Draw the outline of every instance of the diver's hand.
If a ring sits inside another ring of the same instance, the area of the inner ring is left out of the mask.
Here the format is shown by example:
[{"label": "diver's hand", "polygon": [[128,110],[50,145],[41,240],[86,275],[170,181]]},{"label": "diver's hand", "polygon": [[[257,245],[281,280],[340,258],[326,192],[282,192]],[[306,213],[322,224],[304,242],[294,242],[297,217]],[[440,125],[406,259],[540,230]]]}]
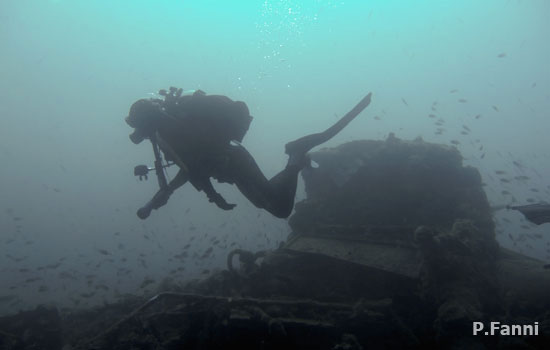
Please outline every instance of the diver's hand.
[{"label": "diver's hand", "polygon": [[209,202],[214,203],[220,208],[224,210],[232,210],[237,204],[231,204],[226,202],[222,195],[215,191],[209,179],[207,178],[199,184],[202,191],[204,191],[208,198]]},{"label": "diver's hand", "polygon": [[235,204],[227,203],[225,199],[220,195],[220,194],[216,193],[214,194],[210,194],[209,198],[209,202],[213,202],[220,208],[224,210],[231,210],[237,205]]},{"label": "diver's hand", "polygon": [[138,217],[143,220],[147,219],[150,215],[152,210],[152,207],[147,205],[146,206],[139,208],[136,214],[137,214]]},{"label": "diver's hand", "polygon": [[232,210],[235,206],[236,208],[236,204],[227,203],[224,198],[220,196],[220,197],[215,200],[211,199],[210,198],[210,202],[214,202],[218,207],[224,210]]},{"label": "diver's hand", "polygon": [[236,208],[236,204],[227,203],[224,199],[223,203],[216,203],[216,205],[220,208],[224,210],[232,210],[235,206]]},{"label": "diver's hand", "polygon": [[140,219],[144,220],[149,217],[153,209],[158,209],[166,204],[172,192],[166,189],[158,191],[155,195],[146,205],[142,207],[137,211],[137,215]]}]

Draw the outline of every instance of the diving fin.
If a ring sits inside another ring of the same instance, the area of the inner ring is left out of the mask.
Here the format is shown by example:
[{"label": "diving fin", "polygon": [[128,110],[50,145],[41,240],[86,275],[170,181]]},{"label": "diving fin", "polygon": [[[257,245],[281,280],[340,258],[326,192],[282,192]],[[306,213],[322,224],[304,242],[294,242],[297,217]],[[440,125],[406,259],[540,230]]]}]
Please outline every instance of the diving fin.
[{"label": "diving fin", "polygon": [[357,105],[333,125],[321,133],[311,134],[290,142],[285,145],[285,153],[292,157],[300,157],[315,147],[329,140],[337,134],[370,104],[372,93],[368,93]]}]

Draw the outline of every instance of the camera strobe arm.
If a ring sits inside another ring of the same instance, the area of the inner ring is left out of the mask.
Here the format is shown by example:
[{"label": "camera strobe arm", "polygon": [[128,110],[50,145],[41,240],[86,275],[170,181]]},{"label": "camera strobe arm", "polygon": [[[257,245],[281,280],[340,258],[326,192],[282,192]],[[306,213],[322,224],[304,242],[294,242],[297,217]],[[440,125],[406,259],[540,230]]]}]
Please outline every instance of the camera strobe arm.
[{"label": "camera strobe arm", "polygon": [[155,163],[154,161],[156,176],[157,174],[158,183],[161,190],[167,188],[167,181],[165,176],[164,169],[162,162],[162,157],[160,153],[159,147],[156,141],[156,137],[152,136],[150,140],[151,140],[152,145],[155,158]]}]

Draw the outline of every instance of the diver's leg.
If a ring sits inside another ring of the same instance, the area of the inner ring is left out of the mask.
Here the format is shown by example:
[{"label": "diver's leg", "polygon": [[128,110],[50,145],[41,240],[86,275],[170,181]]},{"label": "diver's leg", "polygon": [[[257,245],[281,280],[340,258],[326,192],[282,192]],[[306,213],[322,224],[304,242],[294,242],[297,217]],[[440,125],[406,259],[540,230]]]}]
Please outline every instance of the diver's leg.
[{"label": "diver's leg", "polygon": [[257,207],[266,210],[275,216],[281,218],[285,218],[289,216],[293,209],[297,183],[298,174],[301,168],[294,165],[288,166],[282,171],[270,180],[266,179],[253,158],[243,146],[232,146],[230,159],[227,170],[232,180],[244,196]]},{"label": "diver's leg", "polygon": [[223,175],[236,185],[242,194],[253,204],[259,208],[265,209],[268,205],[271,189],[267,180],[261,171],[253,158],[243,146],[231,146],[229,160]]},{"label": "diver's leg", "polygon": [[272,214],[278,217],[285,218],[289,216],[292,212],[294,205],[298,179],[298,175],[302,168],[299,164],[288,164],[283,170],[269,180],[270,188],[278,193],[274,196]]}]

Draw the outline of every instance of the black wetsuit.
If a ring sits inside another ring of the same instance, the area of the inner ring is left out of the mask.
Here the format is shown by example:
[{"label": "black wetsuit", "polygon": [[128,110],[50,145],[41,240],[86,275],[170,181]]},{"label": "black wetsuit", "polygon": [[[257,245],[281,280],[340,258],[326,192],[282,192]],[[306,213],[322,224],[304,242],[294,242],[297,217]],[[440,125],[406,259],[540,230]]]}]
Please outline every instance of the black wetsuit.
[{"label": "black wetsuit", "polygon": [[[240,101],[233,101],[225,96],[207,95],[200,91],[190,96],[170,96],[165,101],[157,100],[151,101],[161,106],[162,112],[155,120],[155,133],[148,136],[151,140],[159,145],[167,160],[175,161],[180,167],[178,174],[167,187],[160,190],[149,203],[138,211],[138,216],[143,219],[147,217],[152,209],[157,209],[164,205],[173,191],[189,181],[197,190],[204,191],[209,199],[223,209],[230,210],[235,206],[229,203],[212,187],[211,178],[226,183],[235,184],[243,195],[257,207],[266,210],[276,217],[287,218],[293,210],[298,174],[307,163],[305,157],[307,151],[331,138],[344,127],[371,102],[369,93],[356,107],[325,132],[305,136],[286,145],[286,153],[290,155],[289,162],[283,170],[269,180],[264,176],[254,159],[240,143],[245,134],[252,119],[245,103]],[[133,127],[130,114],[128,123]]]}]

